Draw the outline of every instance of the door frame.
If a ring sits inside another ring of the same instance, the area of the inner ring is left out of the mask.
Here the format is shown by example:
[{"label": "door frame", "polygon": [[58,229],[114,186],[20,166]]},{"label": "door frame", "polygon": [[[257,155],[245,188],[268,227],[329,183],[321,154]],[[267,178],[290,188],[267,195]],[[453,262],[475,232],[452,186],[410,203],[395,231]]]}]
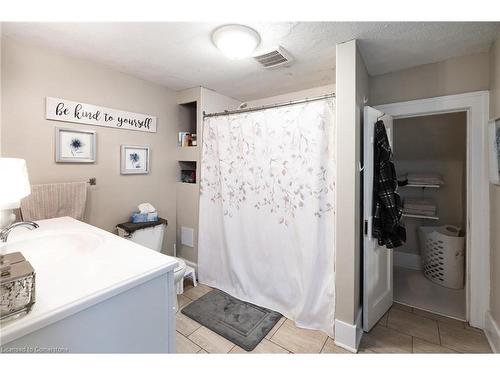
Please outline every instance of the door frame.
[{"label": "door frame", "polygon": [[[486,314],[489,308],[490,282],[490,273],[489,262],[490,246],[489,186],[488,149],[487,144],[489,113],[489,91],[479,91],[468,93],[429,98],[375,106],[373,107],[396,119],[444,113],[460,112],[465,111],[467,115],[466,195],[467,199],[466,210],[466,307],[467,319],[472,326],[484,329]],[[471,250],[474,243],[474,251]]]}]

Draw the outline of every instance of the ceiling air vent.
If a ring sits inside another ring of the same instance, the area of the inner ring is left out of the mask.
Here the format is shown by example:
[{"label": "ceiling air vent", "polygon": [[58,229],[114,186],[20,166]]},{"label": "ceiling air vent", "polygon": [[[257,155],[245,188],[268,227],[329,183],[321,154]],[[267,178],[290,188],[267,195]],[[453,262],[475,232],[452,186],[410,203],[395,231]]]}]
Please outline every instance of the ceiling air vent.
[{"label": "ceiling air vent", "polygon": [[293,60],[286,50],[280,46],[275,48],[261,52],[259,55],[253,56],[254,59],[261,64],[264,68],[272,68],[284,65],[292,61]]}]

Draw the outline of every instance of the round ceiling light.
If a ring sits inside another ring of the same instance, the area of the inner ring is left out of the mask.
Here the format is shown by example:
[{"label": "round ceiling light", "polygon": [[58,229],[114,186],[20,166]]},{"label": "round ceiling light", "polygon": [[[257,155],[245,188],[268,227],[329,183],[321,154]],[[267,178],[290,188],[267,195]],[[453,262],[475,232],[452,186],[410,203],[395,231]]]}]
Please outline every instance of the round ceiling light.
[{"label": "round ceiling light", "polygon": [[260,42],[260,36],[256,31],[249,27],[242,25],[228,25],[220,27],[215,30],[212,36],[212,40],[217,47],[223,54],[232,59],[242,59],[250,56]]}]

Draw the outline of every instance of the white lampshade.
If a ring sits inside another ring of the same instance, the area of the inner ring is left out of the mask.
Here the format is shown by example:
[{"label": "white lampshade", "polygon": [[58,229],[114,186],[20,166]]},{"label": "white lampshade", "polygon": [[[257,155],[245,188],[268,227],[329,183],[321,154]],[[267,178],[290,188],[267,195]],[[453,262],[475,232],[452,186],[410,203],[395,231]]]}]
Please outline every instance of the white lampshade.
[{"label": "white lampshade", "polygon": [[20,207],[20,200],[31,193],[27,169],[25,160],[14,158],[0,158],[0,210],[5,209],[12,209]]},{"label": "white lampshade", "polygon": [[217,28],[212,36],[213,42],[222,53],[231,59],[241,59],[250,56],[260,42],[260,36],[256,31],[249,27],[242,25],[227,25]]}]

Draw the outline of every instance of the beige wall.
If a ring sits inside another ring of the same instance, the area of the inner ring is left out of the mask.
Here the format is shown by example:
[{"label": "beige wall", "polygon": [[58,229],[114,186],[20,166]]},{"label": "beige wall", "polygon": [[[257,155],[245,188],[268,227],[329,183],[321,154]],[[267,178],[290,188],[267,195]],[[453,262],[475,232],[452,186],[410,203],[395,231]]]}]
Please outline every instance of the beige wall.
[{"label": "beige wall", "polygon": [[[500,229],[500,186],[496,185],[490,184],[490,242],[491,246],[490,255],[490,267],[491,271],[490,290],[490,312],[498,327],[500,327]],[[500,117],[500,38],[492,47],[490,51],[491,85],[490,90],[490,119],[496,119]]]},{"label": "beige wall", "polygon": [[370,96],[369,101],[370,105],[376,105],[418,99],[484,90],[488,90],[490,86],[489,73],[489,52],[484,52],[450,59],[440,62],[423,65],[412,68],[377,76],[370,77]]},{"label": "beige wall", "polygon": [[336,256],[335,266],[336,278],[336,319],[349,324],[354,324],[360,303],[360,222],[361,212],[360,199],[361,195],[360,186],[360,176],[358,169],[360,159],[363,100],[368,94],[368,75],[362,59],[357,49],[356,41],[352,41],[337,45],[336,54],[336,89],[337,93],[336,104],[336,161],[337,165],[336,188],[335,242]]},{"label": "beige wall", "polygon": [[326,85],[303,90],[288,93],[276,96],[262,98],[246,102],[248,107],[252,107],[272,104],[304,99],[309,98],[330,94],[335,92],[335,84],[329,84],[331,85]]},{"label": "beige wall", "polygon": [[[176,215],[175,184],[177,173],[176,159],[178,110],[174,93],[165,88],[93,63],[61,55],[4,37],[2,48],[2,101],[3,107],[2,148],[3,156],[26,158],[31,182],[40,183],[71,181],[84,181],[91,177],[97,177],[97,186],[90,189],[87,216],[89,223],[112,232],[116,224],[126,220],[140,202],[150,202],[157,208],[161,216],[169,220],[164,249],[171,253],[175,239]],[[149,133],[51,121],[45,119],[45,96],[59,97],[108,107],[157,116],[158,133]],[[55,126],[77,129],[95,130],[97,134],[97,163],[88,165],[56,164],[54,160],[54,130]],[[149,175],[120,176],[120,148],[122,144],[147,145],[151,147],[151,167]]]}]

